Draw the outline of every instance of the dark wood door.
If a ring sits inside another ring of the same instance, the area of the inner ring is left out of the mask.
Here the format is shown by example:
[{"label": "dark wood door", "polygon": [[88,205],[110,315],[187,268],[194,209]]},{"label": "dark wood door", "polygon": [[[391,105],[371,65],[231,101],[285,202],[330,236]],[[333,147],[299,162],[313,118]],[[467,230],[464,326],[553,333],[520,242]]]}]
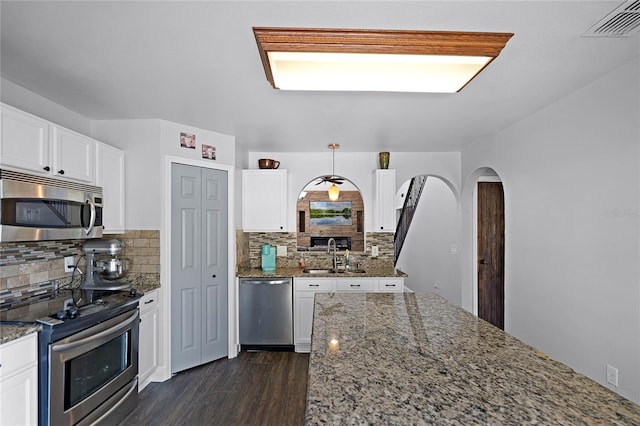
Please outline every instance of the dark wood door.
[{"label": "dark wood door", "polygon": [[478,189],[478,268],[478,316],[483,319],[504,330],[504,198],[502,184],[498,182],[478,182]]}]

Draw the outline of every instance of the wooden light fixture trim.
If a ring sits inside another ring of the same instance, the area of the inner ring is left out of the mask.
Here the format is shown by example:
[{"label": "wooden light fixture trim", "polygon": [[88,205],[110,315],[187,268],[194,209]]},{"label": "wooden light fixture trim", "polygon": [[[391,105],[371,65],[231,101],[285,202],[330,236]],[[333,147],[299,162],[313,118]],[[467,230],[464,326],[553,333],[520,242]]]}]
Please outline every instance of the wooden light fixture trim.
[{"label": "wooden light fixture trim", "polygon": [[434,55],[485,56],[495,59],[514,33],[463,32],[441,31],[380,30],[360,29],[328,29],[294,28],[254,27],[253,29],[262,62],[268,81],[275,87],[268,56],[268,52],[315,52],[348,53],[399,54]]}]

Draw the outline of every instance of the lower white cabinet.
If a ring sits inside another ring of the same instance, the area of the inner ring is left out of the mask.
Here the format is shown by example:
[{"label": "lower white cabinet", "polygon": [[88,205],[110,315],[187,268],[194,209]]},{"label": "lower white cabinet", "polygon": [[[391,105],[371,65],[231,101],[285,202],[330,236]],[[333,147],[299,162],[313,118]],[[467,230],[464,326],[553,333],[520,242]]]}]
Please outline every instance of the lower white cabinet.
[{"label": "lower white cabinet", "polygon": [[314,301],[315,293],[329,293],[335,291],[336,283],[336,278],[294,278],[294,343],[296,352],[310,352],[313,319]]},{"label": "lower white cabinet", "polygon": [[139,356],[139,392],[150,382],[150,377],[154,373],[158,366],[159,344],[159,310],[158,301],[159,293],[156,289],[145,294],[140,300]]},{"label": "lower white cabinet", "polygon": [[0,345],[0,425],[37,425],[37,397],[38,379],[37,364],[37,333],[33,333],[7,343]]},{"label": "lower white cabinet", "polygon": [[344,278],[320,277],[304,278],[294,278],[294,343],[296,352],[309,352],[311,347],[311,339],[313,323],[314,299],[316,293],[351,292],[404,292],[404,277],[372,277],[348,277]]}]

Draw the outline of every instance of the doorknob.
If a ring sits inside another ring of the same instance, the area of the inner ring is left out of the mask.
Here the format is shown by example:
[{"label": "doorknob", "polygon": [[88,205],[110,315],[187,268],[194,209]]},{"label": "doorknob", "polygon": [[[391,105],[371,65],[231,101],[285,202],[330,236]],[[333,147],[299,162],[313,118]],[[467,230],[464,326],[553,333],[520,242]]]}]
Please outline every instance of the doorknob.
[{"label": "doorknob", "polygon": [[483,265],[487,265],[488,263],[485,259],[481,259],[480,261],[479,259],[479,263]]}]

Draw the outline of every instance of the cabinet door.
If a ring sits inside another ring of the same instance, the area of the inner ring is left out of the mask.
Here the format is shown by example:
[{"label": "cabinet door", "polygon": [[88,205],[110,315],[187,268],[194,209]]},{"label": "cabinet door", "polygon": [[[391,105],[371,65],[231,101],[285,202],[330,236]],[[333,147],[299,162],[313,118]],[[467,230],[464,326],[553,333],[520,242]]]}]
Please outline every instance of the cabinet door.
[{"label": "cabinet door", "polygon": [[296,352],[310,352],[313,318],[315,292],[295,292],[295,301],[294,308],[295,312],[294,321],[294,342]]},{"label": "cabinet door", "polygon": [[287,191],[286,170],[243,170],[242,177],[242,207],[243,229],[247,232],[286,232],[286,213]]},{"label": "cabinet door", "polygon": [[0,165],[18,168],[41,174],[49,175],[52,167],[50,156],[49,123],[34,116],[3,105],[2,109],[0,155]]},{"label": "cabinet door", "polygon": [[396,214],[394,202],[395,196],[395,170],[375,170],[375,193],[374,216],[374,232],[395,232],[396,222]]},{"label": "cabinet door", "polygon": [[313,321],[314,303],[314,297],[317,292],[329,293],[335,291],[336,279],[325,277],[317,278],[294,278],[294,343],[296,352],[310,352]]},{"label": "cabinet door", "polygon": [[57,126],[52,126],[53,152],[53,174],[56,176],[90,183],[94,183],[95,140],[85,136]]},{"label": "cabinet door", "polygon": [[0,425],[37,425],[37,365],[33,364],[31,367],[16,374],[8,378],[0,380]]},{"label": "cabinet door", "polygon": [[149,383],[150,376],[156,371],[158,364],[158,359],[159,347],[158,343],[159,335],[159,309],[157,305],[145,312],[141,312],[140,321],[139,340],[139,375],[140,379],[139,392]]},{"label": "cabinet door", "polygon": [[124,190],[125,172],[125,152],[119,149],[100,143],[96,143],[96,185],[102,187],[104,204],[103,213],[103,217],[104,233],[122,233],[125,229],[125,194]]},{"label": "cabinet door", "polygon": [[0,345],[0,425],[36,425],[38,412],[37,405],[37,334],[34,333],[13,341]]}]

